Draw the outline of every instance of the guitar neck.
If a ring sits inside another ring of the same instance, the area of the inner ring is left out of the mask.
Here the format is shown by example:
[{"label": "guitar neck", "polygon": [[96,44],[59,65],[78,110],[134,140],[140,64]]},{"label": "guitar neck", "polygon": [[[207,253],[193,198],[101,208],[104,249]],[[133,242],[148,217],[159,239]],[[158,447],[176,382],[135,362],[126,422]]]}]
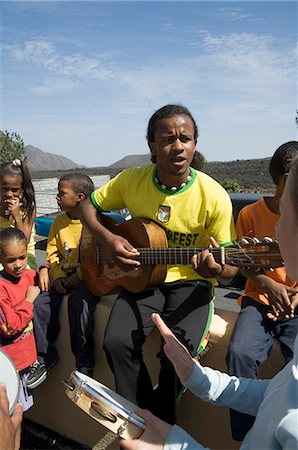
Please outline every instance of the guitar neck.
[{"label": "guitar neck", "polygon": [[[137,259],[142,263],[140,264],[149,265],[167,264],[170,265],[185,265],[190,264],[191,259],[193,255],[200,252],[207,248],[138,248],[140,255]],[[214,248],[208,247],[208,249],[213,255],[215,260],[221,264],[225,264],[225,259],[226,249],[223,247],[218,248]]]}]

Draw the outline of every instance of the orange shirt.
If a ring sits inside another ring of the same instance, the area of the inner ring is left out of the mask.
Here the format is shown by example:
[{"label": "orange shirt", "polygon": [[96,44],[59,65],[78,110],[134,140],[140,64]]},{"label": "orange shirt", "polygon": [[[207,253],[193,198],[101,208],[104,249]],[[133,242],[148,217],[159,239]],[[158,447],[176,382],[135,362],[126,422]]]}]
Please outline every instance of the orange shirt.
[{"label": "orange shirt", "polygon": [[[270,237],[275,239],[275,226],[280,216],[270,211],[263,198],[256,202],[248,205],[240,211],[237,222],[236,227],[238,238],[239,240],[243,237],[258,237],[260,240],[265,237]],[[245,295],[263,304],[269,305],[267,294],[262,292],[258,286],[252,281],[248,279],[245,286]],[[284,267],[274,269],[273,271],[266,271],[266,275],[278,282],[291,287],[296,287],[297,283],[289,278]]]}]

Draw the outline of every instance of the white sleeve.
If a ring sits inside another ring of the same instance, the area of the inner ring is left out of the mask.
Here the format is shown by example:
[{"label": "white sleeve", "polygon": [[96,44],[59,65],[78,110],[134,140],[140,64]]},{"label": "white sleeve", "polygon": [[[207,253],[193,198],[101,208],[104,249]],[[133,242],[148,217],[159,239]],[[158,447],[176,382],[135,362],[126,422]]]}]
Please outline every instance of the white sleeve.
[{"label": "white sleeve", "polygon": [[195,395],[205,401],[220,406],[227,406],[241,412],[256,416],[259,407],[263,400],[264,394],[270,380],[262,380],[238,378],[208,367],[204,367],[197,363],[194,366],[192,374],[184,385]]},{"label": "white sleeve", "polygon": [[166,441],[163,447],[163,450],[209,450],[204,447],[194,440],[190,435],[177,425],[174,425],[171,430],[167,437]]}]

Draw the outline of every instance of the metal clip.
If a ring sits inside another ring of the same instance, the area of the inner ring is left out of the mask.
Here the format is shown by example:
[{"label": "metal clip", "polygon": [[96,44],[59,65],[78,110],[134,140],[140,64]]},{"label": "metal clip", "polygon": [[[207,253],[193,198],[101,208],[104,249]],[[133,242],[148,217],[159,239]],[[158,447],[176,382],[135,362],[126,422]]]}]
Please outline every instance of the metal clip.
[{"label": "metal clip", "polygon": [[122,435],[126,430],[128,422],[128,419],[126,419],[119,427],[117,431],[117,435],[120,437],[122,437]]},{"label": "metal clip", "polygon": [[72,399],[73,403],[74,401],[76,404],[79,399],[82,393],[82,389],[83,387],[86,383],[84,381],[80,383],[74,390],[74,397]]},{"label": "metal clip", "polygon": [[61,380],[62,383],[71,391],[73,391],[75,388],[74,384],[69,380]]}]

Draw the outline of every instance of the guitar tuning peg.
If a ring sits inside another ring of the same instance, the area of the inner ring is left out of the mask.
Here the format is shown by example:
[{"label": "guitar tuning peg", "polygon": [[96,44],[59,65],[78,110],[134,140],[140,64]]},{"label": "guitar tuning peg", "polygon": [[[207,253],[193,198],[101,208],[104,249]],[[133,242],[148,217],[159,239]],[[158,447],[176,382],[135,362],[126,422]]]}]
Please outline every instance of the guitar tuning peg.
[{"label": "guitar tuning peg", "polygon": [[246,238],[242,238],[240,242],[243,244],[249,244],[249,242]]},{"label": "guitar tuning peg", "polygon": [[260,241],[257,237],[253,237],[253,242],[256,243],[260,243]]},{"label": "guitar tuning peg", "polygon": [[263,241],[264,240],[266,242],[273,242],[273,239],[270,237],[264,237]]}]

